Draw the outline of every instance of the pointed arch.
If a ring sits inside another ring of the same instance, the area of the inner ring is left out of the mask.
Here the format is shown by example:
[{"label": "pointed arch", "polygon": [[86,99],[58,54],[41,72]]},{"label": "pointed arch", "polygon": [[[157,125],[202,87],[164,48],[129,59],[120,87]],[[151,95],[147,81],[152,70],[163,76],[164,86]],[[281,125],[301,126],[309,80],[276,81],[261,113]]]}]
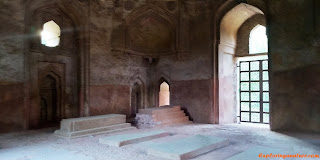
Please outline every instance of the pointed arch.
[{"label": "pointed arch", "polygon": [[255,54],[264,53],[268,53],[268,38],[266,34],[266,27],[259,24],[258,24],[250,31],[249,44],[249,54]]},{"label": "pointed arch", "polygon": [[39,117],[39,123],[40,127],[46,127],[46,125],[59,124],[60,120],[64,118],[65,111],[64,108],[62,101],[63,101],[62,96],[62,81],[60,76],[53,70],[50,69],[43,73],[40,73],[39,82],[40,85],[39,90],[39,101],[40,105],[39,112],[40,110]]},{"label": "pointed arch", "polygon": [[[138,109],[142,109],[146,108],[147,92],[146,83],[144,79],[140,74],[137,74],[130,78],[131,90],[131,112],[136,111],[134,112],[138,112],[138,110],[135,110],[133,107],[133,100],[132,98],[134,97],[133,93],[138,91],[139,97],[135,99],[138,99],[139,103]],[[134,114],[136,113],[132,113],[132,115]]]},{"label": "pointed arch", "polygon": [[162,73],[159,77],[157,82],[156,89],[156,94],[154,95],[157,95],[156,101],[157,107],[168,105],[170,105],[170,80],[168,76],[166,74]]}]

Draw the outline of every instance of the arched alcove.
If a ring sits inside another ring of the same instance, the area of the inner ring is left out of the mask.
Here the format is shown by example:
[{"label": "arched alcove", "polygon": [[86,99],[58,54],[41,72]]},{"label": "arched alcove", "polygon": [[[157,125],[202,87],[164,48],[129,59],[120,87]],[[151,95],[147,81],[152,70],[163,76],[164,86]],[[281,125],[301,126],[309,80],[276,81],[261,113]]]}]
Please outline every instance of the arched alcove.
[{"label": "arched alcove", "polygon": [[131,117],[134,117],[139,111],[139,109],[143,109],[146,108],[146,103],[147,103],[146,99],[147,95],[147,90],[145,80],[140,74],[136,74],[130,78],[131,90],[130,95],[131,93],[130,103],[130,107],[131,107],[130,111],[131,113]]},{"label": "arched alcove", "polygon": [[143,97],[142,99],[143,94],[142,89],[142,85],[141,87],[138,83],[134,83],[131,89],[131,115],[134,116],[135,116],[136,113],[138,113],[138,110],[143,108],[142,104],[143,102],[142,103]]},{"label": "arched alcove", "polygon": [[40,127],[46,127],[59,124],[60,121],[63,116],[62,115],[61,110],[62,112],[61,105],[61,93],[60,95],[61,90],[61,86],[60,77],[54,73],[48,73],[41,78],[40,77],[39,84],[39,93],[40,101],[39,99],[40,107],[40,114],[39,121]]}]

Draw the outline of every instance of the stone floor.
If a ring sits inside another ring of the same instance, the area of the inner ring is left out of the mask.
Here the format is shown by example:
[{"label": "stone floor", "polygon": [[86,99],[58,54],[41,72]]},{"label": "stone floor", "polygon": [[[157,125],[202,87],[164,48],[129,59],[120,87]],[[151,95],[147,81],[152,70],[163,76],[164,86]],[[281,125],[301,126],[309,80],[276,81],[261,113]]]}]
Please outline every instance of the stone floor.
[{"label": "stone floor", "polygon": [[[137,144],[132,144],[121,147],[112,147],[107,145],[99,144],[99,138],[109,135],[116,135],[120,133],[113,133],[102,135],[92,136],[68,140],[57,138],[52,133],[57,128],[52,128],[40,130],[5,134],[0,135],[0,160],[129,160],[162,160],[160,158],[147,155],[147,146],[154,143],[169,141],[194,135],[210,135],[224,138],[228,138],[231,142],[229,146],[201,155],[193,159],[202,160],[221,160],[229,158],[235,155],[255,146],[260,146],[269,148],[278,149],[286,153],[295,154],[320,154],[320,135],[313,134],[283,133],[279,133],[270,131],[267,125],[245,124],[216,125],[202,124],[190,124],[177,126],[163,127],[152,129],[142,129],[134,131],[130,131],[120,132],[123,134],[141,132],[161,129],[170,132],[170,136],[157,139],[150,141]],[[258,154],[255,159],[259,159]]]}]

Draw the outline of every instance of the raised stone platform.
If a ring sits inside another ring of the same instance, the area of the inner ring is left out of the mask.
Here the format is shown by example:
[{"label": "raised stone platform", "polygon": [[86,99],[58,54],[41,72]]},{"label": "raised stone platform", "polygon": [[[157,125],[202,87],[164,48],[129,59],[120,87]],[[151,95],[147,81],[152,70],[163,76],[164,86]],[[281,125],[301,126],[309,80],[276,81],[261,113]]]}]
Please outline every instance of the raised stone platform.
[{"label": "raised stone platform", "polygon": [[148,154],[151,155],[168,159],[177,160],[183,160],[192,158],[200,155],[214,150],[220,148],[224,147],[230,144],[231,143],[227,140],[223,138],[209,136],[197,135],[198,136],[194,136],[177,140],[149,146]]},{"label": "raised stone platform", "polygon": [[119,135],[113,136],[104,137],[99,139],[99,143],[108,145],[113,146],[119,147],[130,144],[142,142],[147,141],[158,138],[164,137],[169,135],[170,134],[166,132],[161,130],[156,130],[158,131],[151,131],[142,133],[128,134]]},{"label": "raised stone platform", "polygon": [[125,123],[126,121],[126,117],[125,115],[117,114],[109,114],[107,115],[94,116],[88,117],[84,117],[67,119],[63,119],[60,124],[60,130],[57,130],[53,133],[56,135],[63,138],[75,138],[80,137],[105,133],[135,129],[137,129],[135,127],[131,127],[131,123]]},{"label": "raised stone platform", "polygon": [[169,125],[184,124],[188,124],[193,122],[189,121],[189,117],[185,115],[185,114],[183,110],[182,111],[180,106],[164,106],[162,107],[151,108],[143,109],[139,109],[139,112],[136,117],[137,126],[140,128],[147,127],[164,126]]}]

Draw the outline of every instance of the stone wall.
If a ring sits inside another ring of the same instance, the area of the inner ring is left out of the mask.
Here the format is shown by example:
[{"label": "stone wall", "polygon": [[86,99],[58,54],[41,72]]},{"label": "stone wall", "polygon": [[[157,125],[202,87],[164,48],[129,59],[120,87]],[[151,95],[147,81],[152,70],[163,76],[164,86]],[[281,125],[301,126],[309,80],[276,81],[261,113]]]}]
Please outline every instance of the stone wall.
[{"label": "stone wall", "polygon": [[197,123],[207,123],[209,124],[213,122],[213,111],[211,105],[212,107],[212,91],[210,91],[210,87],[212,86],[212,81],[210,80],[187,80],[185,81],[172,81],[170,93],[171,95],[171,103],[174,105],[181,105],[181,107],[189,117],[191,120]]},{"label": "stone wall", "polygon": [[24,41],[27,36],[24,33],[24,5],[16,1],[1,1],[0,4],[0,48],[0,106],[1,110],[0,114],[0,132],[14,131],[24,129],[24,119],[25,115],[24,106],[24,92],[23,88],[24,74]]},{"label": "stone wall", "polygon": [[128,118],[130,115],[130,86],[120,85],[91,85],[90,88],[90,116],[99,115],[116,113],[119,114],[125,114]]},{"label": "stone wall", "polygon": [[271,128],[274,130],[290,130],[307,131],[320,132],[320,97],[320,80],[319,76],[320,68],[320,43],[319,38],[320,32],[319,28],[320,14],[319,15],[320,6],[318,1],[298,0],[291,1],[287,0],[279,1],[273,0],[269,2],[269,19],[268,23],[269,29],[269,58],[271,61],[270,65],[271,69],[270,73],[271,95]]}]

